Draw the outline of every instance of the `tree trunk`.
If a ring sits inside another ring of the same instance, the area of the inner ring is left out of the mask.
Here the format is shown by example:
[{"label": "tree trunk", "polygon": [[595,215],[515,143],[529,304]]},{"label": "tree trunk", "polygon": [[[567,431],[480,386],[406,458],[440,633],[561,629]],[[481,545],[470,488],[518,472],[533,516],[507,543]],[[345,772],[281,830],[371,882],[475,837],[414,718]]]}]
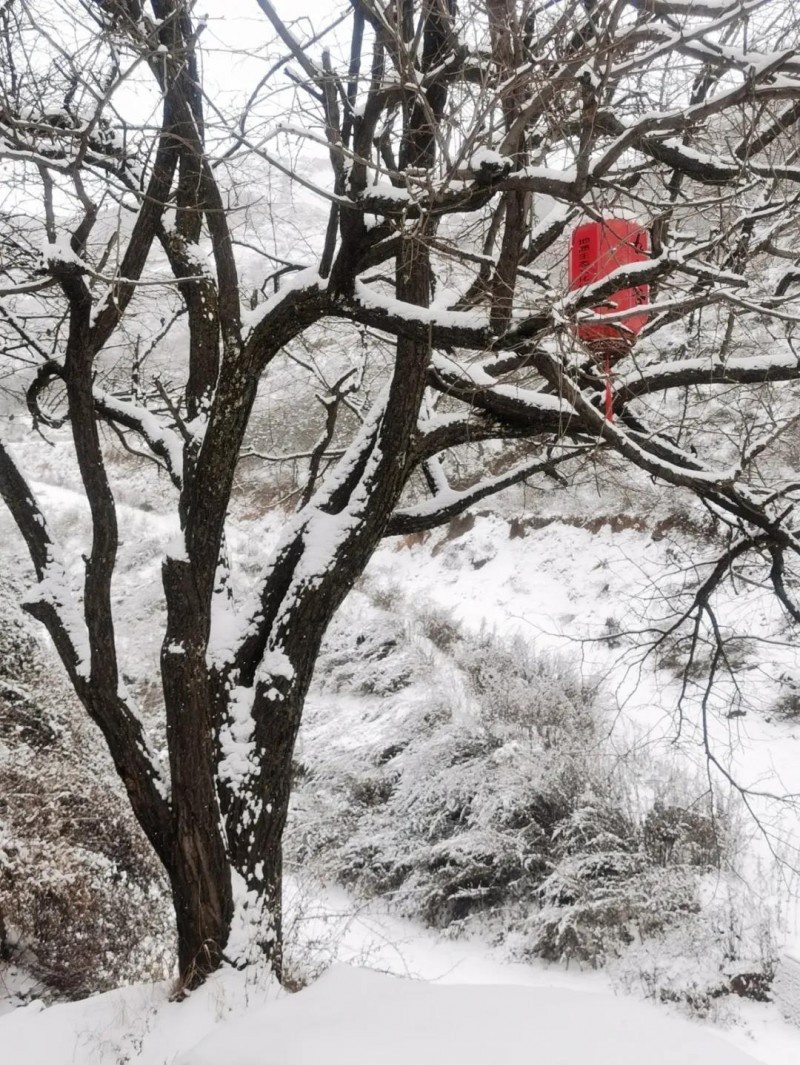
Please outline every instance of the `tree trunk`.
[{"label": "tree trunk", "polygon": [[207,611],[198,595],[192,569],[184,559],[167,558],[162,570],[168,613],[161,660],[172,790],[172,844],[167,860],[177,923],[181,983],[189,988],[199,985],[220,963],[228,940],[234,907],[230,862],[222,824],[216,781],[216,714],[206,658],[207,630]]},{"label": "tree trunk", "polygon": [[175,840],[175,859],[169,872],[178,940],[178,958],[181,988],[189,990],[200,985],[207,976],[219,967],[229,937],[233,907],[230,873],[227,868],[220,869],[213,860],[214,846],[207,846],[198,833],[190,826]]},{"label": "tree trunk", "polygon": [[[238,888],[247,894],[234,899],[236,930],[229,957],[236,963],[250,962],[252,952],[256,951],[259,962],[268,964],[279,979],[283,976],[282,899],[282,840],[290,802],[293,754],[304,698],[300,692],[287,690],[282,698],[267,698],[263,690],[258,693],[254,706],[254,738],[258,752],[258,769],[243,786],[235,788],[220,786],[220,795],[231,862],[241,881]],[[241,932],[245,936],[240,946],[237,941]]]}]

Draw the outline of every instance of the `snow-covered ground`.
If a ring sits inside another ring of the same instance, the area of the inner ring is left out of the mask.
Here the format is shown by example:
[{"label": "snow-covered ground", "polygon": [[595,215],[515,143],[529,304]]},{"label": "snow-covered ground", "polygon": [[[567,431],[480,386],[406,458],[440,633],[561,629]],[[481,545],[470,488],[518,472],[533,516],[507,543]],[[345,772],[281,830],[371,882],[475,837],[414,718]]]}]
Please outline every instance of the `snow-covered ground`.
[{"label": "snow-covered ground", "polygon": [[613,996],[602,974],[565,971],[559,967],[502,965],[492,960],[484,944],[443,941],[410,924],[369,909],[356,913],[352,901],[339,891],[321,893],[305,905],[306,935],[315,941],[322,930],[340,961],[307,988],[291,996],[253,972],[222,971],[184,1002],[170,1002],[168,985],[139,985],[74,1003],[44,1007],[37,1000],[0,1017],[0,1040],[4,1060],[17,1065],[298,1065],[408,1065],[483,1065],[491,1059],[522,1063],[541,1059],[555,1065],[710,1065],[795,1065],[800,1054],[800,1030],[781,1021],[774,1006],[748,1003],[738,1025],[720,1030],[625,996]]},{"label": "snow-covered ground", "polygon": [[330,971],[308,991],[252,1011],[246,1018],[225,1023],[177,1060],[184,1065],[214,1065],[221,1060],[234,1060],[242,1065],[311,1065],[324,1060],[332,1065],[404,1065],[411,1060],[422,1065],[480,1065],[493,1058],[508,1062],[538,1060],[574,1065],[591,1060],[599,1065],[637,1065],[644,1059],[655,1065],[746,1065],[757,1060],[689,1024],[659,1015],[652,1007],[574,991],[478,985],[441,985],[405,980],[357,969],[339,968]]},{"label": "snow-covered ground", "polygon": [[[222,972],[185,1002],[171,1003],[166,985],[141,985],[75,1003],[45,1007],[17,982],[8,987],[7,1000],[22,990],[28,1003],[0,1016],[0,1058],[14,1065],[203,1064],[209,1062],[277,1064],[436,1061],[438,1065],[471,1065],[493,1053],[511,1061],[544,1060],[562,1065],[700,1062],[739,1065],[754,1059],[769,1065],[794,1065],[800,1058],[800,1029],[784,1023],[775,1005],[738,1000],[721,1014],[731,1023],[720,1031],[614,993],[607,975],[557,967],[505,964],[485,941],[444,939],[336,890],[311,887],[289,901],[288,924],[293,925],[291,949],[310,973],[335,964],[330,974],[291,997],[251,973]],[[665,738],[702,772],[703,750],[689,699],[679,731],[675,710],[679,681],[665,666],[655,671],[625,631],[643,628],[701,559],[680,546],[680,537],[655,535],[645,522],[588,526],[556,516],[550,524],[515,525],[502,517],[485,515],[428,537],[424,543],[386,542],[344,612],[369,626],[376,601],[411,619],[427,606],[450,613],[459,626],[520,633],[538,647],[569,655],[619,699],[616,739],[621,755],[634,746],[655,747]],[[797,672],[797,653],[787,640],[743,649],[741,714],[726,715],[724,685],[710,723],[719,759],[744,782],[776,795],[800,794],[799,721],[770,719],[769,708],[785,676]],[[137,506],[137,485],[131,480],[121,513],[125,542],[115,598],[126,620],[127,682],[141,685],[157,656],[158,566],[175,529],[163,514]],[[65,473],[58,486],[41,480],[35,485],[68,554],[78,561],[85,536],[82,501]],[[744,585],[724,603],[727,626],[746,618],[747,635],[780,636],[781,623],[769,599]],[[276,530],[266,521],[234,524],[230,540],[245,582]],[[789,805],[758,799],[756,809],[785,858],[794,844],[796,813]],[[780,895],[784,936],[790,945],[797,939],[793,895],[788,889]],[[326,737],[320,722],[326,699],[312,695],[312,729],[304,743]],[[766,860],[765,837],[752,828],[753,868]],[[2,513],[0,531],[11,547],[16,536]],[[422,984],[388,979],[387,974],[420,979]]]}]

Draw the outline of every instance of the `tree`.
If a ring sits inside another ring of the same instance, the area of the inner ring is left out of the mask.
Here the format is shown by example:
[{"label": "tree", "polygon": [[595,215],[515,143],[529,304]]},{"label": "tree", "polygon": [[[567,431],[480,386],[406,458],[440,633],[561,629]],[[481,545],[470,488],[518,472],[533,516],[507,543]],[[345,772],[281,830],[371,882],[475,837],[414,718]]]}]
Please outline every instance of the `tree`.
[{"label": "tree", "polygon": [[[86,712],[101,730],[136,817],[169,875],[176,916],[182,979],[194,985],[225,958],[234,912],[251,923],[265,958],[280,971],[281,838],[289,799],[292,752],[317,654],[327,625],[383,537],[433,528],[504,488],[610,451],[669,487],[698,495],[731,530],[728,546],[693,604],[704,611],[713,587],[746,552],[764,559],[777,593],[795,618],[784,562],[798,549],[790,521],[796,483],[762,481],[769,450],[789,425],[800,367],[791,343],[796,321],[800,90],[797,19],[781,0],[551,0],[545,3],[356,0],[311,30],[284,20],[268,0],[261,0],[267,68],[236,115],[203,90],[200,55],[206,29],[187,0],[6,1],[4,5],[0,150],[7,181],[2,213],[0,313],[7,365],[37,428],[57,424],[47,399],[61,388],[66,422],[91,515],[93,537],[76,599],[47,521],[11,445],[0,445],[0,491],[27,545],[37,580],[25,608],[46,627]],[[231,598],[225,533],[232,488],[257,401],[300,339],[337,320],[362,339],[361,365],[326,381],[319,439],[305,452],[306,484],[249,597]],[[120,533],[108,469],[109,429],[168,471],[182,533],[162,562],[166,618],[160,665],[168,765],[158,764],[133,701],[121,684],[112,589]],[[652,257],[570,292],[558,267],[575,222],[623,211],[652,226]],[[290,247],[267,252],[263,218],[243,209],[242,175],[285,174],[327,207],[327,222],[302,257]],[[719,465],[720,435],[703,431],[709,393],[782,381],[782,390],[740,423],[750,428],[738,461]],[[574,326],[601,313],[620,326],[611,421],[603,414],[604,375]],[[634,344],[612,299],[623,287],[650,284],[649,323]],[[141,383],[142,344],[184,376],[179,397],[155,379]],[[263,250],[262,289],[242,291],[240,257],[257,245]],[[121,351],[134,376],[124,395],[105,383]],[[328,155],[329,179],[318,178],[320,145]]]}]

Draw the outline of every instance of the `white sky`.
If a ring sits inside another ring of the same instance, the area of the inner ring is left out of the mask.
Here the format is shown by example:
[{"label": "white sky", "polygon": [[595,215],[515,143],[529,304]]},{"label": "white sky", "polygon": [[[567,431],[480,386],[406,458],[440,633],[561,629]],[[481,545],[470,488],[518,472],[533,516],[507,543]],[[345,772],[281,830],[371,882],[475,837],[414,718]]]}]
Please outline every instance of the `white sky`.
[{"label": "white sky", "polygon": [[[250,91],[276,60],[286,55],[289,50],[277,39],[269,21],[256,0],[206,0],[195,9],[197,19],[207,16],[207,27],[201,38],[201,48],[205,89],[221,105],[239,100]],[[275,8],[300,42],[307,40],[335,19],[337,12],[349,9],[348,1],[334,0],[273,0]],[[272,78],[272,87],[287,84],[286,73],[279,73]],[[349,49],[349,25],[345,22],[338,32]],[[311,52],[312,58],[319,60],[323,47],[321,43]]]}]

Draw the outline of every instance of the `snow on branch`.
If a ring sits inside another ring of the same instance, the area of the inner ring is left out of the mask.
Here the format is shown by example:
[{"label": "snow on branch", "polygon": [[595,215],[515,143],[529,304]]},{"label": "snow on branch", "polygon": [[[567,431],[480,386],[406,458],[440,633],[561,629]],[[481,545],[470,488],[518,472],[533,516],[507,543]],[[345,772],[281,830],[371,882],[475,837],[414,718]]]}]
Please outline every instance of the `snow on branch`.
[{"label": "snow on branch", "polygon": [[333,315],[342,317],[393,335],[427,343],[432,347],[489,351],[516,350],[555,325],[552,305],[542,303],[541,311],[515,321],[507,331],[499,336],[491,329],[487,314],[481,312],[454,310],[438,307],[425,307],[401,301],[394,297],[376,290],[373,286],[356,280],[354,297],[332,301],[327,309]]},{"label": "snow on branch", "polygon": [[509,172],[493,183],[493,188],[502,191],[527,191],[549,196],[567,202],[573,202],[578,199],[577,190],[577,173],[575,168],[560,169],[533,165],[529,165],[518,170]]},{"label": "snow on branch", "polygon": [[[615,138],[592,163],[589,174],[592,185],[604,177],[627,149],[636,148],[657,161],[664,163],[700,182],[719,185],[737,180],[743,174],[742,159],[752,153],[738,151],[738,159],[701,151],[683,142],[683,134],[694,125],[754,99],[761,99],[765,102],[781,99],[797,100],[800,95],[800,83],[793,68],[791,77],[786,74],[786,67],[795,52],[786,51],[767,55],[751,56],[752,62],[742,70],[743,79],[739,84],[704,99],[687,108],[648,112],[631,121],[605,109],[599,113],[598,124],[609,134]],[[762,177],[775,177],[777,172],[771,165],[761,168],[749,168]],[[780,175],[789,180],[796,180],[796,168],[784,168]],[[777,71],[783,71],[781,77],[776,77]],[[768,138],[761,146],[771,143]]]},{"label": "snow on branch", "polygon": [[180,436],[166,425],[155,415],[142,405],[120,399],[99,389],[94,389],[95,406],[99,414],[110,422],[136,432],[145,442],[152,453],[163,461],[174,485],[180,489],[182,482],[183,458],[183,446]]},{"label": "snow on branch", "polygon": [[306,324],[310,324],[321,313],[324,294],[327,286],[327,281],[321,278],[317,266],[297,270],[288,277],[277,292],[253,310],[242,314],[242,326],[247,332],[246,347],[252,355],[264,349],[274,350],[275,346],[274,334],[276,329],[283,320],[300,318]]},{"label": "snow on branch", "polygon": [[27,611],[45,624],[68,669],[84,681],[89,681],[91,669],[91,651],[88,630],[77,600],[71,587],[63,564],[53,548],[51,548],[51,557],[36,583],[31,587],[22,604]]},{"label": "snow on branch", "polygon": [[[685,256],[679,253],[666,250],[656,257],[620,266],[597,281],[576,288],[559,302],[559,312],[564,313],[585,307],[596,307],[606,299],[626,288],[648,284],[661,278],[677,269],[682,263]],[[629,313],[637,314],[641,312],[638,306]]]},{"label": "snow on branch", "polygon": [[766,0],[751,0],[747,2],[740,0],[631,0],[631,6],[661,18],[673,16],[687,16],[716,19],[730,14],[745,15],[765,5]]},{"label": "snow on branch", "polygon": [[457,516],[479,501],[540,473],[550,474],[560,465],[596,448],[596,443],[589,446],[570,449],[555,457],[549,456],[543,459],[539,454],[516,465],[510,470],[502,474],[482,479],[468,489],[458,490],[444,487],[431,498],[421,503],[395,511],[389,519],[384,536],[406,535],[435,528]]},{"label": "snow on branch", "polygon": [[586,429],[592,431],[637,467],[667,483],[690,490],[703,499],[718,506],[746,522],[766,532],[775,544],[800,553],[800,547],[791,532],[783,527],[780,515],[771,514],[765,502],[740,481],[741,468],[736,466],[725,469],[711,468],[663,439],[642,432],[630,433],[617,421],[609,421],[572,379],[555,357],[543,352],[536,365],[554,387],[558,387],[573,405]]},{"label": "snow on branch", "polygon": [[[258,669],[267,643],[267,634],[275,634],[279,617],[286,617],[302,593],[321,581],[329,573],[346,538],[359,525],[359,515],[368,501],[366,482],[381,456],[375,445],[388,400],[388,389],[374,404],[368,417],[336,466],[321,482],[306,505],[285,524],[278,542],[243,606],[236,611],[221,595],[215,595],[212,604],[212,622],[207,654],[209,665],[218,672],[239,675],[247,668],[252,672]],[[338,507],[337,501],[342,493],[347,496],[346,506]]]},{"label": "snow on branch", "polygon": [[510,384],[498,384],[495,379],[478,366],[465,367],[444,354],[434,353],[431,362],[431,385],[439,391],[486,412],[510,424],[517,424],[543,432],[552,431],[563,431],[569,420],[575,416],[575,409],[560,395],[550,394]]},{"label": "snow on branch", "polygon": [[490,346],[494,338],[486,314],[466,311],[452,311],[442,308],[427,308],[405,302],[379,291],[372,286],[356,280],[354,298],[347,304],[342,306],[342,311],[359,321],[390,333],[424,341],[435,337],[435,344],[449,344],[469,348]]},{"label": "snow on branch", "polygon": [[693,359],[680,361],[662,362],[616,379],[615,384],[615,397],[621,403],[655,392],[665,391],[671,388],[679,388],[707,384],[749,384],[800,379],[800,361],[793,353],[780,351],[769,355],[723,359],[719,357]]}]

